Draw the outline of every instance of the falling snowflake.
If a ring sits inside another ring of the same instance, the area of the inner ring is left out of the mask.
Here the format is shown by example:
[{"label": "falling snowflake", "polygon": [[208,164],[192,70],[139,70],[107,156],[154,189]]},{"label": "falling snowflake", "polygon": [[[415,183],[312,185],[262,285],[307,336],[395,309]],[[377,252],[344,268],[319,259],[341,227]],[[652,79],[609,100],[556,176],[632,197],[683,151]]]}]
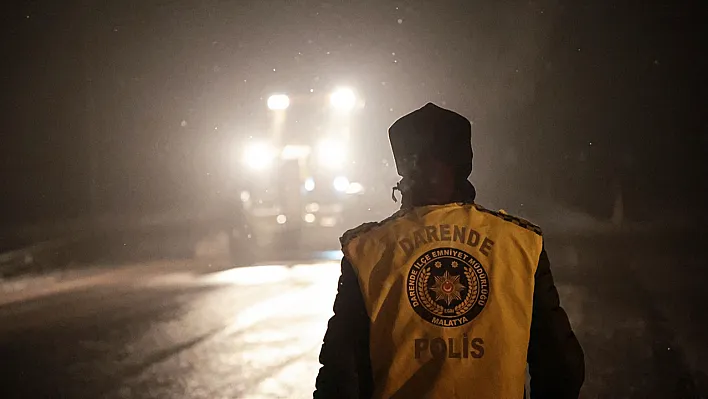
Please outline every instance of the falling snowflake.
[{"label": "falling snowflake", "polygon": [[440,268],[442,267],[442,263],[440,261],[436,261],[434,265],[436,266],[434,267]]},{"label": "falling snowflake", "polygon": [[397,21],[398,24],[402,24],[403,23],[403,19],[400,19],[400,17]]},{"label": "falling snowflake", "polygon": [[186,120],[182,120],[180,124],[181,127],[185,127],[187,126],[187,122]]}]

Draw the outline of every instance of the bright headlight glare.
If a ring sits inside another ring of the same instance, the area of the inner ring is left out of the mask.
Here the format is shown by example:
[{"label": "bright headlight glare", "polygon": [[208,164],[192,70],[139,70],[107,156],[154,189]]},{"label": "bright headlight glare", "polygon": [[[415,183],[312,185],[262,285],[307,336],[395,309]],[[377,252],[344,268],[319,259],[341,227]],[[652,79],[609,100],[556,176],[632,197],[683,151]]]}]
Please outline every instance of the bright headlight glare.
[{"label": "bright headlight glare", "polygon": [[272,163],[274,156],[273,149],[269,145],[262,143],[252,143],[254,144],[247,145],[244,152],[244,162],[251,168],[259,170],[267,168]]},{"label": "bright headlight glare", "polygon": [[348,194],[358,194],[363,193],[364,189],[363,185],[357,182],[351,182],[348,186],[346,190],[347,195]]},{"label": "bright headlight glare", "polygon": [[269,97],[267,101],[267,105],[270,110],[284,110],[288,108],[290,104],[290,101],[288,96],[284,94],[274,94]]},{"label": "bright headlight glare", "polygon": [[348,179],[347,178],[343,176],[338,176],[340,177],[335,178],[333,182],[333,185],[336,191],[341,192],[346,192],[349,187],[350,183]]},{"label": "bright headlight glare", "polygon": [[330,104],[336,109],[343,111],[348,111],[354,108],[356,101],[356,96],[353,90],[348,88],[339,88],[332,93],[330,97]]},{"label": "bright headlight glare", "polygon": [[304,186],[305,190],[309,192],[313,191],[315,188],[315,182],[313,178],[307,178],[305,181]]},{"label": "bright headlight glare", "polygon": [[346,149],[343,144],[332,140],[325,140],[319,143],[318,152],[319,161],[323,166],[330,167],[338,167],[342,165],[346,157]]}]

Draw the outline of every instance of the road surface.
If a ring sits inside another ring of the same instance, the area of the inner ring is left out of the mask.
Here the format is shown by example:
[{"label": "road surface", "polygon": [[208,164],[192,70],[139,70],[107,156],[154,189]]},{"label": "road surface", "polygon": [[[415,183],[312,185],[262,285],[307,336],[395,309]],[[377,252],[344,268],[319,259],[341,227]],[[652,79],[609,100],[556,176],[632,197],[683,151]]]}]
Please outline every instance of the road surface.
[{"label": "road surface", "polygon": [[[132,268],[116,277],[30,300],[18,300],[0,307],[0,398],[210,398],[310,398],[318,366],[317,357],[335,293],[339,267],[335,260],[308,264],[247,267],[208,274]],[[549,249],[561,296],[586,352],[588,375],[582,398],[705,398],[707,360],[704,305],[706,296],[702,281],[681,277],[704,266],[704,262],[676,249],[659,257],[656,251],[636,251],[645,244],[637,243],[630,251],[612,240],[584,245],[553,244]]]}]

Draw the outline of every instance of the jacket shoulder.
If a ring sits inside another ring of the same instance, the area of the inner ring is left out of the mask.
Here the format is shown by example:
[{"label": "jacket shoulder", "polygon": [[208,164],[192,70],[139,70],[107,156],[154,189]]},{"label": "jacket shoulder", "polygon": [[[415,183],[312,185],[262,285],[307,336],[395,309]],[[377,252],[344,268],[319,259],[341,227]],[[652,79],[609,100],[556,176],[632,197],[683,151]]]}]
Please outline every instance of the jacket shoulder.
[{"label": "jacket shoulder", "polygon": [[405,215],[409,211],[405,210],[399,210],[387,218],[382,220],[378,222],[370,222],[364,223],[356,227],[345,232],[340,238],[340,242],[342,246],[344,246],[356,238],[364,235],[371,232],[376,229],[396,220]]},{"label": "jacket shoulder", "polygon": [[533,232],[541,237],[543,235],[542,230],[539,226],[523,218],[511,215],[502,210],[497,211],[493,211],[485,208],[478,204],[474,204],[474,208],[481,212],[489,214],[511,223]]},{"label": "jacket shoulder", "polygon": [[343,247],[349,242],[358,236],[362,235],[378,226],[380,222],[368,222],[360,225],[354,228],[347,230],[340,238],[340,242]]}]

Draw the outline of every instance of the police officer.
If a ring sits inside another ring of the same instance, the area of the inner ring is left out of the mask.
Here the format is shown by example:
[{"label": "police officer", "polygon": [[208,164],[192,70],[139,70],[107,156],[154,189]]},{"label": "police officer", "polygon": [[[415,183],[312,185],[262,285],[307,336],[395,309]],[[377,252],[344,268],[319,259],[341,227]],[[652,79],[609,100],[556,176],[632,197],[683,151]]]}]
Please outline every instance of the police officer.
[{"label": "police officer", "polygon": [[467,179],[472,170],[471,125],[465,117],[432,104],[427,105],[403,117],[390,127],[389,136],[398,172],[402,179],[396,187],[402,194],[402,209],[383,222],[366,224],[345,233],[341,240],[344,255],[338,291],[320,355],[321,368],[316,383],[315,398],[521,398],[527,393],[527,369],[530,376],[530,397],[535,398],[577,398],[584,379],[584,355],[559,302],[540,228],[526,221],[504,213],[490,211],[475,203],[475,189]]}]

